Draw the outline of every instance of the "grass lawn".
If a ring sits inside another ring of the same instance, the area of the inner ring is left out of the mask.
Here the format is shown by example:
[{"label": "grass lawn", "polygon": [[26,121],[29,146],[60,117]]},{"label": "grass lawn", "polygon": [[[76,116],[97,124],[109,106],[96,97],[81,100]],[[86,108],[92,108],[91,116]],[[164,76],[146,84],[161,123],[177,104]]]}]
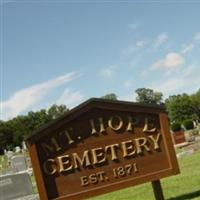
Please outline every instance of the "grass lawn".
[{"label": "grass lawn", "polygon": [[7,166],[7,160],[6,156],[4,156],[0,155],[0,171],[6,168]]},{"label": "grass lawn", "polygon": [[[180,168],[181,174],[162,179],[161,182],[164,194],[166,200],[200,200],[200,149],[193,154],[189,156],[184,156],[178,159]],[[120,190],[92,198],[89,200],[127,200],[131,199],[138,200],[155,200],[152,188],[151,183],[147,183],[141,185]],[[4,169],[6,165],[6,159],[0,156],[0,166]],[[33,184],[34,192],[37,193],[34,176],[31,177]]]},{"label": "grass lawn", "polygon": [[[180,158],[179,159],[179,165],[181,173],[181,174],[162,179],[161,182],[164,194],[166,200],[200,200],[200,150],[189,156],[184,156]],[[120,190],[115,192],[109,193],[89,199],[92,200],[127,200],[131,199],[138,200],[154,200],[154,196],[153,191],[151,185],[151,183],[147,183],[141,185]]]}]

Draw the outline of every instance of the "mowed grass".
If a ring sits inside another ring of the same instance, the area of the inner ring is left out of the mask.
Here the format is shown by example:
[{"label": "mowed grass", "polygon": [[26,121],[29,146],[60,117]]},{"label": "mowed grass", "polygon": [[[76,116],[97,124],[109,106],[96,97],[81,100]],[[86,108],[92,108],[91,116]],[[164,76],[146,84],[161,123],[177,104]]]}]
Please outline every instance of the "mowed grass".
[{"label": "mowed grass", "polygon": [[[200,149],[193,154],[186,157],[186,155],[178,159],[181,174],[162,179],[161,182],[163,190],[164,195],[166,200],[200,200]],[[137,186],[131,187],[102,195],[89,199],[92,200],[127,200],[131,199],[138,200],[155,200],[152,188],[151,183],[147,183]],[[6,159],[0,156],[0,163],[2,168],[4,169],[6,165]],[[37,190],[34,177],[32,175],[32,179],[34,191],[37,194]],[[200,145],[200,141],[198,144]]]},{"label": "mowed grass", "polygon": [[[162,179],[161,182],[163,190],[164,195],[166,200],[200,200],[200,150],[189,156],[184,156],[179,159],[178,158],[181,174]],[[127,200],[131,199],[138,200],[155,200],[152,188],[151,183],[147,183],[141,185],[124,189],[92,198],[90,200]]]}]

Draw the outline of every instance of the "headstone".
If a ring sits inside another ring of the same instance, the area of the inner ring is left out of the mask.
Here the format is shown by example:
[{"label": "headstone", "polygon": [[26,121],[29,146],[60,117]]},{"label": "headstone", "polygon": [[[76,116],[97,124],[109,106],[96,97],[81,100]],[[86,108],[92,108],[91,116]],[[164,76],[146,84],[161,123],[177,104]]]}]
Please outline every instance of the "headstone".
[{"label": "headstone", "polygon": [[15,152],[18,153],[22,152],[21,151],[21,150],[20,146],[16,146],[15,148]]},{"label": "headstone", "polygon": [[13,169],[17,172],[19,172],[26,171],[27,169],[26,159],[24,155],[16,155],[18,156],[13,156],[11,160],[11,165]]},{"label": "headstone", "polygon": [[180,144],[186,142],[185,136],[183,131],[178,131],[173,133],[173,138],[174,144]]},{"label": "headstone", "polygon": [[195,140],[195,136],[193,135],[193,131],[191,130],[187,130],[189,131],[185,131],[185,137],[187,142],[194,142]]},{"label": "headstone", "polygon": [[2,170],[1,171],[0,175],[8,175],[16,173],[15,172],[13,168],[10,167]]},{"label": "headstone", "polygon": [[7,150],[5,148],[4,150],[4,155],[8,154],[7,153]]},{"label": "headstone", "polygon": [[22,197],[33,194],[33,190],[30,177],[27,173],[20,173],[22,174],[17,174],[1,176],[0,179],[0,195],[3,200],[9,200],[17,198]]},{"label": "headstone", "polygon": [[13,168],[9,165],[9,161],[8,163],[2,155],[1,160],[1,164],[2,162],[1,167],[2,167],[0,171],[0,175],[13,174],[14,172]]},{"label": "headstone", "polygon": [[9,151],[11,150],[7,151],[6,155],[8,159],[12,159],[10,158],[13,157],[13,151]]},{"label": "headstone", "polygon": [[25,152],[27,149],[27,147],[25,141],[23,141],[22,144],[22,148]]},{"label": "headstone", "polygon": [[28,168],[32,168],[32,165],[30,157],[28,157],[30,156],[26,157],[27,166]]}]

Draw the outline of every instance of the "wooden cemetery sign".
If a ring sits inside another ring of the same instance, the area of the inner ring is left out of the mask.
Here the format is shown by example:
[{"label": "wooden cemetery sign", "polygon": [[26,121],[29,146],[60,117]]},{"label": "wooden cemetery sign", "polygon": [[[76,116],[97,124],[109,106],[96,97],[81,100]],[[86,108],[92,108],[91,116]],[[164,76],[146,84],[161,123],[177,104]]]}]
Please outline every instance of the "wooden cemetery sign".
[{"label": "wooden cemetery sign", "polygon": [[62,117],[43,127],[31,135],[27,139],[28,149],[29,149],[40,197],[41,200],[54,199],[60,200],[71,199],[84,199],[89,197],[146,182],[151,181],[155,181],[165,177],[179,173],[177,161],[168,127],[167,115],[163,106],[154,106],[128,102],[103,100],[101,99],[91,99],[70,111]]}]

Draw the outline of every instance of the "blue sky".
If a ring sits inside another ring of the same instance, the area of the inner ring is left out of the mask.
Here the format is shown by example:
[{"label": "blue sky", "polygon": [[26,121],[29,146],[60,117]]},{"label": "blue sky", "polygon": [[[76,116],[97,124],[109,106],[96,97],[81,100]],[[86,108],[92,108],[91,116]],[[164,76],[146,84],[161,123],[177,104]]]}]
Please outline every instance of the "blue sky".
[{"label": "blue sky", "polygon": [[51,1],[39,1],[1,0],[0,6],[1,18],[1,39],[0,43],[1,49],[1,119],[6,120],[21,114],[25,114],[29,111],[48,107],[54,103],[63,104],[71,108],[91,97],[98,97],[113,92],[122,100],[135,101],[134,91],[141,87],[147,87],[163,93],[165,98],[171,95],[185,92],[190,94],[196,92],[200,87],[200,11],[200,1],[167,1],[112,1],[69,1],[65,0]]}]

